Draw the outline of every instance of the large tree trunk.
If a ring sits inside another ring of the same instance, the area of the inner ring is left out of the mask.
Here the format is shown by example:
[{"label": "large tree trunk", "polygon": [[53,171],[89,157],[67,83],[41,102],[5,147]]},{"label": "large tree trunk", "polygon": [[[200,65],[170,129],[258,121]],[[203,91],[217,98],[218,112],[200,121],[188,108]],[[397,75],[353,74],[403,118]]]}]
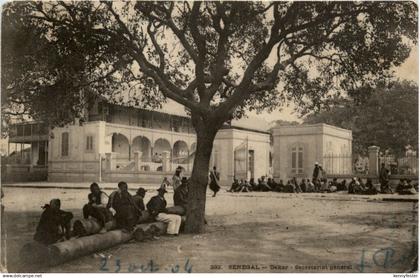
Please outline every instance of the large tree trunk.
[{"label": "large tree trunk", "polygon": [[194,116],[193,119],[193,124],[197,133],[197,145],[192,173],[190,181],[189,194],[185,228],[185,233],[202,233],[204,230],[206,195],[206,191],[208,183],[209,167],[209,163],[212,151],[214,139],[218,128],[214,125],[208,122],[199,120],[199,123],[194,123]]}]

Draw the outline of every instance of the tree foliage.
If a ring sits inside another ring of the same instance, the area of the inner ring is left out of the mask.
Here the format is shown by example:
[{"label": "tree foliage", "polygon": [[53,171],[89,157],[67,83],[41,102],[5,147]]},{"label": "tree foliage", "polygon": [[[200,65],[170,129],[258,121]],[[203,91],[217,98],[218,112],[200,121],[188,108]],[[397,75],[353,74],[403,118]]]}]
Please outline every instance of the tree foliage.
[{"label": "tree foliage", "polygon": [[[219,118],[222,123],[233,116],[240,116],[247,110],[273,109],[287,100],[297,102],[302,111],[320,108],[325,100],[341,88],[353,88],[394,66],[398,66],[409,54],[409,41],[416,41],[417,19],[415,3],[409,2],[278,2],[272,3],[250,2],[107,2],[74,1],[40,2],[10,2],[3,7],[2,74],[3,103],[16,109],[16,104],[32,116],[51,119],[56,123],[65,122],[81,112],[84,105],[97,95],[111,95],[125,86],[139,85],[132,97],[138,103],[157,105],[165,98],[170,98],[182,104],[203,118]],[[17,109],[5,110],[13,113]]]},{"label": "tree foliage", "polygon": [[354,153],[363,154],[367,154],[367,148],[372,145],[377,145],[383,150],[389,149],[398,154],[402,154],[405,150],[405,146],[410,145],[418,151],[418,87],[416,83],[405,81],[393,82],[387,84],[383,83],[379,84],[375,87],[364,87],[350,92],[348,98],[339,98],[330,109],[308,115],[305,119],[305,123],[326,123],[353,130],[353,149]]}]

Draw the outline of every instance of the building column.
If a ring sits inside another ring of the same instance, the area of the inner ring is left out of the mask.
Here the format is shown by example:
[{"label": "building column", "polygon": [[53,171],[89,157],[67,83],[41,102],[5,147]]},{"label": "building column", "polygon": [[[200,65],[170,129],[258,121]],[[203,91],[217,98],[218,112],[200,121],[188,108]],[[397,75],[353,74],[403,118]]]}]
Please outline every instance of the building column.
[{"label": "building column", "polygon": [[142,152],[140,151],[135,151],[134,154],[135,169],[136,171],[140,171],[141,162]]},{"label": "building column", "polygon": [[371,176],[378,176],[379,172],[379,149],[381,149],[377,146],[370,146],[368,147],[369,163],[369,167],[368,174]]},{"label": "building column", "polygon": [[152,145],[150,148],[150,161],[153,162],[152,159],[154,154],[153,149],[154,149]]},{"label": "building column", "polygon": [[165,172],[166,172],[170,171],[170,152],[166,151],[163,151],[162,154],[162,171]]},{"label": "building column", "polygon": [[108,171],[114,170],[115,168],[115,162],[114,157],[115,159],[115,153],[111,152],[105,154],[105,169]]}]

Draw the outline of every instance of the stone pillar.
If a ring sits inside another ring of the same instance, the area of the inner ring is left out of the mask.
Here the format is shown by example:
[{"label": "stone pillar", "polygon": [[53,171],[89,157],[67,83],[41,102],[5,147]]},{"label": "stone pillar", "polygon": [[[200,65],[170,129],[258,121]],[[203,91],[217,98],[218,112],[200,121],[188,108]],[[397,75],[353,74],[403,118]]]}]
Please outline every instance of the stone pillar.
[{"label": "stone pillar", "polygon": [[162,171],[166,172],[170,171],[170,152],[166,151],[163,151],[162,154]]},{"label": "stone pillar", "polygon": [[134,154],[135,171],[139,171],[140,170],[141,162],[142,152],[140,151],[135,151]]},{"label": "stone pillar", "polygon": [[105,169],[108,171],[115,170],[115,162],[114,157],[115,159],[115,153],[111,152],[105,154]]},{"label": "stone pillar", "polygon": [[379,174],[379,149],[381,149],[377,146],[370,146],[368,147],[369,161],[369,167],[368,174],[371,176],[378,176]]}]

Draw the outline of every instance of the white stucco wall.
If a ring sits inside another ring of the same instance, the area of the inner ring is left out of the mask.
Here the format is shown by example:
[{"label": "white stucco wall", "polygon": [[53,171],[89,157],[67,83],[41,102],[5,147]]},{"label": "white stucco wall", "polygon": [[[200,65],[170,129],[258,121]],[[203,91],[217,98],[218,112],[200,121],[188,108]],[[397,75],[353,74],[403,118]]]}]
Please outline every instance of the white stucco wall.
[{"label": "white stucco wall", "polygon": [[269,163],[270,141],[270,135],[266,133],[256,132],[246,130],[232,129],[222,129],[217,134],[214,143],[213,154],[214,160],[211,161],[211,166],[216,165],[221,176],[221,181],[223,185],[231,185],[234,175],[234,149],[248,139],[248,150],[254,150],[254,175],[255,179],[269,174]]},{"label": "white stucco wall", "polygon": [[[320,164],[324,164],[324,157],[328,152],[336,155],[343,154],[342,149],[347,150],[349,155],[351,154],[351,148],[352,136],[351,131],[324,124],[316,124],[312,125],[282,126],[273,129],[273,176],[277,181],[281,179],[285,181],[295,176],[299,178],[311,178],[313,169],[315,162],[319,162]],[[294,146],[299,147],[303,147],[303,174],[298,174],[292,173],[292,149]],[[351,167],[351,165],[346,165],[346,167]]]},{"label": "white stucco wall", "polygon": [[[91,173],[99,173],[99,165],[100,155],[104,158],[106,153],[112,152],[112,134],[117,133],[122,135],[127,138],[131,145],[137,136],[143,136],[150,140],[154,153],[160,150],[156,143],[160,138],[168,141],[172,148],[177,141],[181,141],[183,146],[188,146],[192,152],[196,141],[196,134],[180,133],[162,130],[153,130],[140,127],[106,123],[102,121],[95,122],[89,122],[82,125],[70,125],[60,128],[54,128],[51,132],[53,136],[50,138],[49,151],[49,171],[52,176],[58,177],[59,180],[64,180],[68,177],[76,176],[81,173],[89,172],[87,176],[94,178]],[[217,133],[214,145],[210,167],[217,166],[218,170],[221,174],[221,183],[224,185],[230,185],[234,175],[234,149],[248,139],[249,150],[254,150],[254,177],[257,178],[261,176],[269,174],[270,134],[261,132],[237,129],[222,129]],[[68,156],[62,156],[62,136],[66,131],[69,135],[69,151]],[[86,151],[86,141],[87,136],[93,136],[93,151]],[[192,163],[188,166],[183,165],[185,169],[192,171]],[[128,146],[123,145],[124,154],[128,154]],[[170,171],[174,171],[177,165],[173,164]],[[117,147],[115,151],[119,151]],[[116,155],[117,159],[120,157]]]}]

